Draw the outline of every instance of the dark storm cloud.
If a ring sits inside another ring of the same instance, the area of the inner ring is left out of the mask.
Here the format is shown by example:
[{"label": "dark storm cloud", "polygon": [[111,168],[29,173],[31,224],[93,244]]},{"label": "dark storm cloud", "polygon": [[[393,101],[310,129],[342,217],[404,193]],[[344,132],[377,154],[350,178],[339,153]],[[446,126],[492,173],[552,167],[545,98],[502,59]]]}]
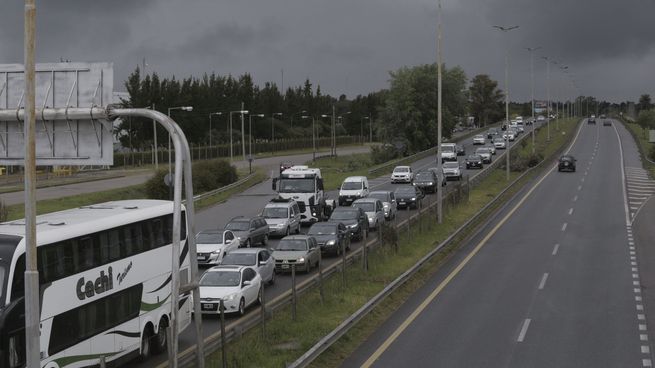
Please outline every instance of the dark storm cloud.
[{"label": "dark storm cloud", "polygon": [[[273,81],[280,85],[284,68],[284,86],[299,85],[308,77],[326,93],[356,95],[388,87],[389,71],[403,66],[434,62],[436,58],[436,0],[201,0],[185,1],[163,0],[114,1],[49,0],[37,2],[37,54],[40,62],[57,61],[61,58],[79,61],[114,61],[116,86],[119,90],[127,75],[146,58],[148,72],[155,71],[161,75],[183,77],[213,72],[236,75],[251,73],[257,83]],[[580,90],[574,89],[568,76],[553,67],[551,90],[555,96],[570,96],[580,93],[616,100],[635,99],[642,93],[654,93],[655,31],[651,18],[655,12],[655,0],[575,0],[443,0],[444,60],[448,66],[461,65],[470,77],[483,73],[503,82],[505,50],[510,54],[510,91],[513,99],[529,99],[529,53],[522,48],[529,46],[543,46],[538,55],[546,55],[567,65]],[[0,6],[0,62],[22,62],[23,3],[19,0],[6,0]],[[539,58],[535,68],[537,98],[545,97],[545,63]],[[518,24],[521,28],[504,35],[492,29],[493,24]]]}]

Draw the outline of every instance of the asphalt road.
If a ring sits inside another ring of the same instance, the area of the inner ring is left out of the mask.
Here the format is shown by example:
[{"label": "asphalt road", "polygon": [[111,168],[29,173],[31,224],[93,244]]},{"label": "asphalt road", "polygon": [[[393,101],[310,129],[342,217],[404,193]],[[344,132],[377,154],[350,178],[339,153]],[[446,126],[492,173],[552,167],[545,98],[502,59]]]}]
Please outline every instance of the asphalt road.
[{"label": "asphalt road", "polygon": [[[196,213],[196,231],[221,228],[232,218],[239,215],[248,216],[257,215],[270,200],[276,196],[272,188],[270,179],[252,187],[240,194],[232,197],[223,203]],[[282,274],[277,276],[275,284],[265,289],[265,297],[268,302],[291,288],[291,276]],[[179,334],[180,352],[194,345],[197,340],[193,324]],[[372,190],[395,190],[400,184],[391,184],[389,180],[390,173],[378,178],[368,178]],[[220,329],[219,318],[203,316],[203,335],[208,336],[216,333]],[[415,172],[430,167],[436,167],[436,156],[434,155],[412,163],[412,167]],[[166,355],[160,355],[140,364],[134,363],[134,367],[154,367],[166,361]],[[416,210],[398,210],[397,221],[401,221]],[[472,137],[461,142],[465,146],[467,153],[473,153]],[[309,274],[297,274],[297,283],[316,275],[317,271],[315,270]],[[325,267],[340,261],[340,258],[326,257],[322,259]],[[275,248],[280,239],[270,239],[268,247]],[[435,200],[436,195],[427,195],[424,205]],[[329,191],[329,198],[338,199],[338,191]],[[473,175],[480,170],[464,170],[463,175]],[[362,242],[353,242],[351,246],[352,251],[358,249]],[[238,318],[234,316],[228,316],[228,324],[237,322]],[[451,181],[444,189],[452,190],[457,184]],[[294,161],[294,163],[300,164],[311,159],[311,155],[305,159]],[[504,151],[498,150],[494,160],[499,159]],[[460,156],[458,161],[463,162],[464,156]],[[274,162],[276,169],[280,159]],[[301,232],[306,232],[307,228],[303,227]],[[201,268],[201,273],[205,270]]]},{"label": "asphalt road", "polygon": [[[560,173],[555,170],[544,175],[533,190],[526,188],[494,221],[459,252],[446,266],[436,273],[343,363],[344,367],[364,366],[387,367],[624,367],[649,366],[651,357],[645,322],[635,259],[628,242],[627,208],[619,142],[614,127],[583,124],[571,152],[578,160],[576,173]],[[636,152],[629,147],[634,144],[628,134],[621,134],[626,162],[634,162]]]}]

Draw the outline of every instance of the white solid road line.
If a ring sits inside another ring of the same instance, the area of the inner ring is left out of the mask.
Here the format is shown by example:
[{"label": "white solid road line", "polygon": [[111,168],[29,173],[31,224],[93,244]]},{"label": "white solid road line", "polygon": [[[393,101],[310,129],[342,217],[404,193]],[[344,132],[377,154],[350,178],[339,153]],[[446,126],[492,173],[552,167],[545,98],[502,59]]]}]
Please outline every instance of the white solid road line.
[{"label": "white solid road line", "polygon": [[574,195],[573,202],[576,202],[578,198],[577,194],[575,197]]},{"label": "white solid road line", "polygon": [[527,331],[531,322],[531,319],[528,318],[527,320],[526,318],[522,326],[521,330],[517,339],[517,342],[523,342],[525,338]]},{"label": "white solid road line", "polygon": [[562,232],[566,230],[567,226],[567,225],[566,221],[562,226],[561,230]]},{"label": "white solid road line", "polygon": [[574,210],[574,208],[570,208],[568,212],[569,215],[572,215]]},{"label": "white solid road line", "polygon": [[538,288],[539,290],[543,290],[544,288],[549,275],[548,273],[544,273],[544,275],[543,275]]},{"label": "white solid road line", "polygon": [[552,254],[553,256],[556,255],[559,249],[560,245],[558,242],[557,244],[555,244]]}]

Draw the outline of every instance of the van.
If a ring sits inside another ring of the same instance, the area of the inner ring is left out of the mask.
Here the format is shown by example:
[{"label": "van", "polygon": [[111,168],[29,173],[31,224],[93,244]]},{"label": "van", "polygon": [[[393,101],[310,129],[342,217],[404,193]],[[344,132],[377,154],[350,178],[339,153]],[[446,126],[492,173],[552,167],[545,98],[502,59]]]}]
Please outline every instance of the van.
[{"label": "van", "polygon": [[267,204],[266,204],[262,212],[262,216],[268,224],[271,236],[289,236],[292,232],[298,234],[300,233],[301,220],[301,214],[298,203],[292,199],[274,198]]},{"label": "van", "polygon": [[369,193],[369,185],[367,177],[363,176],[354,176],[348,177],[343,182],[339,191],[339,206],[348,206],[352,204],[355,200],[362,198],[367,197]]},{"label": "van", "polygon": [[454,143],[442,143],[441,146],[441,159],[442,163],[446,161],[457,161],[456,144]]}]

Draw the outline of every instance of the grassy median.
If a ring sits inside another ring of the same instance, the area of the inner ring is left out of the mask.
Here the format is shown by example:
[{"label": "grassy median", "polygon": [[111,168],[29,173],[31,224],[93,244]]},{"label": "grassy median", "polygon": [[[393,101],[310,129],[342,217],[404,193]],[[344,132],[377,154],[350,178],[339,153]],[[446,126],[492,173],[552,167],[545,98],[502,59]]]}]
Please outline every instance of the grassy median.
[{"label": "grassy median", "polygon": [[351,176],[368,176],[368,170],[371,166],[371,153],[363,153],[361,154],[356,154],[333,157],[320,158],[315,161],[308,161],[305,164],[311,167],[316,167],[320,168],[324,181],[324,186],[326,190],[334,190],[339,188],[346,177]]},{"label": "grassy median", "polygon": [[651,175],[651,177],[655,177],[655,164],[643,158],[648,158],[649,151],[653,145],[648,139],[649,130],[643,128],[636,123],[622,120],[623,124],[632,135],[635,140],[642,158],[642,163],[643,167],[649,171]]}]

